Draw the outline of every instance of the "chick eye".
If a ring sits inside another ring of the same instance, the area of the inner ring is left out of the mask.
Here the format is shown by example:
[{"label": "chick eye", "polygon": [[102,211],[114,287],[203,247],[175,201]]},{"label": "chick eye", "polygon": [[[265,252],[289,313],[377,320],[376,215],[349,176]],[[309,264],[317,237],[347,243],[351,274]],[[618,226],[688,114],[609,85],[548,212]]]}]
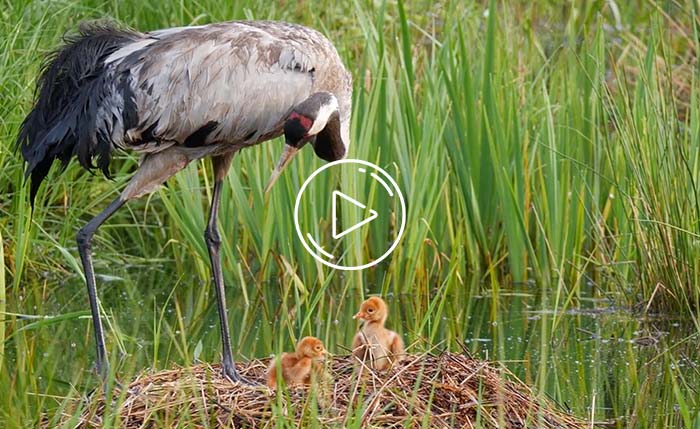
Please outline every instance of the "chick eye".
[{"label": "chick eye", "polygon": [[321,349],[321,347],[320,346],[316,346],[315,349],[316,351],[320,351]]},{"label": "chick eye", "polygon": [[370,313],[375,312],[373,311],[375,310],[371,308],[367,310],[369,314]]}]

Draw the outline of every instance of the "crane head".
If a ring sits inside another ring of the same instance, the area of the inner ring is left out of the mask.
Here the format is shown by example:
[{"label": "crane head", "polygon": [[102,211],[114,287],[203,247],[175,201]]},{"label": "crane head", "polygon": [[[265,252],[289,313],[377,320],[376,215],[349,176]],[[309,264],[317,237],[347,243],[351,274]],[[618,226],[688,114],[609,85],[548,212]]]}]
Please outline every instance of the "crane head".
[{"label": "crane head", "polygon": [[294,108],[287,118],[284,125],[285,146],[265,189],[266,195],[280,176],[283,170],[291,160],[306,143],[312,142],[316,155],[327,161],[333,161],[343,158],[346,152],[346,145],[341,136],[337,98],[332,94],[327,92],[316,92]]}]

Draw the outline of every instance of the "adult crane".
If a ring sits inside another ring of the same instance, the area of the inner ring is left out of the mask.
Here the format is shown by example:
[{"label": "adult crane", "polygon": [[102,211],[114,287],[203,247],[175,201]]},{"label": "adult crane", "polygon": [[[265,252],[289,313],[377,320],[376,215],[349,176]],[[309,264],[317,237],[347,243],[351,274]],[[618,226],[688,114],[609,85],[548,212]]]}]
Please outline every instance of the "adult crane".
[{"label": "adult crane", "polygon": [[27,165],[26,176],[31,176],[30,197],[33,206],[39,186],[57,159],[65,167],[74,156],[85,169],[99,168],[108,178],[111,154],[116,150],[133,151],[141,155],[140,165],[119,197],[78,231],[77,242],[86,281],[96,343],[96,370],[105,379],[109,367],[99,310],[91,252],[91,238],[98,228],[126,202],[150,193],[192,161],[207,157],[213,161],[214,183],[210,213],[204,235],[209,253],[221,330],[223,374],[234,382],[242,380],[236,371],[231,348],[220,254],[220,237],[217,226],[217,216],[223,182],[235,153],[244,148],[284,135],[284,148],[266,187],[267,192],[285,167],[302,146],[310,142],[317,156],[327,161],[342,159],[348,151],[352,80],[332,43],[317,31],[295,24],[264,21],[237,21],[198,26],[172,28],[143,33],[108,24],[85,24],[46,60],[38,81],[34,106],[21,125],[17,141]]}]

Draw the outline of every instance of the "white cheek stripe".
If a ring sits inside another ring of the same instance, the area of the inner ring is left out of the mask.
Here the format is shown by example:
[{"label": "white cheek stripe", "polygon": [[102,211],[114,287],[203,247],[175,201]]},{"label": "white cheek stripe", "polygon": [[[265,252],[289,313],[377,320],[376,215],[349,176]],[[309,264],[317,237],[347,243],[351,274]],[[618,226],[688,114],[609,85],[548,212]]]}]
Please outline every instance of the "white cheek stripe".
[{"label": "white cheek stripe", "polygon": [[307,133],[307,135],[312,136],[317,134],[324,129],[330,117],[334,112],[338,110],[338,103],[336,98],[332,97],[330,103],[321,105],[315,121],[312,126]]}]

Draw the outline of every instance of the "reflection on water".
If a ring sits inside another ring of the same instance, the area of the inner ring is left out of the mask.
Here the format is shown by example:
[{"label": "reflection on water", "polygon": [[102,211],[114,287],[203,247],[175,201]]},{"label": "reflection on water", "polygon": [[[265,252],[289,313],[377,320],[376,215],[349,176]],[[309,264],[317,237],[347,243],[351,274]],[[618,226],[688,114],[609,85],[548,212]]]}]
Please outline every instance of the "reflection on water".
[{"label": "reflection on water", "polygon": [[[560,310],[554,309],[548,297],[539,298],[536,294],[521,290],[514,293],[486,294],[466,301],[456,296],[450,297],[449,316],[441,337],[453,342],[461,338],[471,352],[480,357],[502,361],[517,377],[548,395],[564,407],[582,415],[594,415],[597,420],[611,420],[621,427],[631,427],[633,416],[640,414],[651,420],[680,421],[679,405],[673,391],[674,382],[694,398],[700,397],[700,364],[699,339],[691,321],[662,315],[646,316],[613,306],[608,300],[579,298],[578,305]],[[450,325],[463,327],[460,334],[450,329]]]},{"label": "reflection on water", "polygon": [[[697,407],[696,397],[700,397],[700,364],[699,339],[691,321],[665,315],[643,315],[614,305],[606,299],[580,297],[566,307],[556,311],[551,296],[542,296],[539,290],[532,291],[523,286],[518,289],[484,293],[472,298],[453,293],[442,297],[436,290],[429,296],[411,294],[387,295],[390,308],[389,326],[402,332],[411,352],[466,349],[476,357],[501,361],[515,376],[578,415],[613,423],[620,428],[642,423],[663,425],[680,423],[679,400],[685,400],[687,407]],[[334,353],[346,353],[357,325],[351,318],[362,299],[356,293],[327,290],[323,299],[307,308],[287,308],[279,297],[274,299],[279,307],[272,326],[287,326],[289,331],[281,335],[286,347],[291,347],[290,335],[314,334],[324,339]],[[265,338],[258,321],[253,326],[255,333],[245,346],[255,356],[268,355],[274,338]],[[680,399],[673,391],[684,392]],[[280,322],[283,313],[289,320]]]},{"label": "reflection on water", "polygon": [[[662,315],[646,316],[613,305],[606,299],[578,297],[555,309],[555,296],[527,286],[485,291],[478,286],[462,293],[438,288],[415,294],[385,294],[390,307],[389,327],[402,333],[410,352],[465,349],[475,357],[501,361],[515,376],[577,415],[613,423],[615,427],[660,427],[681,425],[683,409],[698,407],[700,379],[700,340],[690,320]],[[211,286],[194,278],[173,283],[173,287],[150,290],[146,287],[122,289],[117,281],[102,285],[103,306],[107,309],[110,357],[123,378],[146,367],[168,367],[174,364],[185,365],[198,359],[214,362],[220,357],[219,331]],[[228,294],[233,341],[238,358],[264,357],[290,347],[302,335],[318,335],[333,354],[346,354],[358,324],[352,317],[362,299],[348,275],[341,285],[312,286],[308,291],[274,281],[264,285],[249,286],[244,295],[233,285]],[[39,343],[47,358],[61,356],[59,366],[55,359],[40,359],[39,389],[64,394],[69,382],[88,388],[95,383],[89,372],[94,346],[87,315],[27,331],[30,340]],[[53,314],[87,309],[80,280],[69,281],[73,294],[54,294],[51,302]],[[160,281],[160,272],[144,275],[154,282]]]}]

